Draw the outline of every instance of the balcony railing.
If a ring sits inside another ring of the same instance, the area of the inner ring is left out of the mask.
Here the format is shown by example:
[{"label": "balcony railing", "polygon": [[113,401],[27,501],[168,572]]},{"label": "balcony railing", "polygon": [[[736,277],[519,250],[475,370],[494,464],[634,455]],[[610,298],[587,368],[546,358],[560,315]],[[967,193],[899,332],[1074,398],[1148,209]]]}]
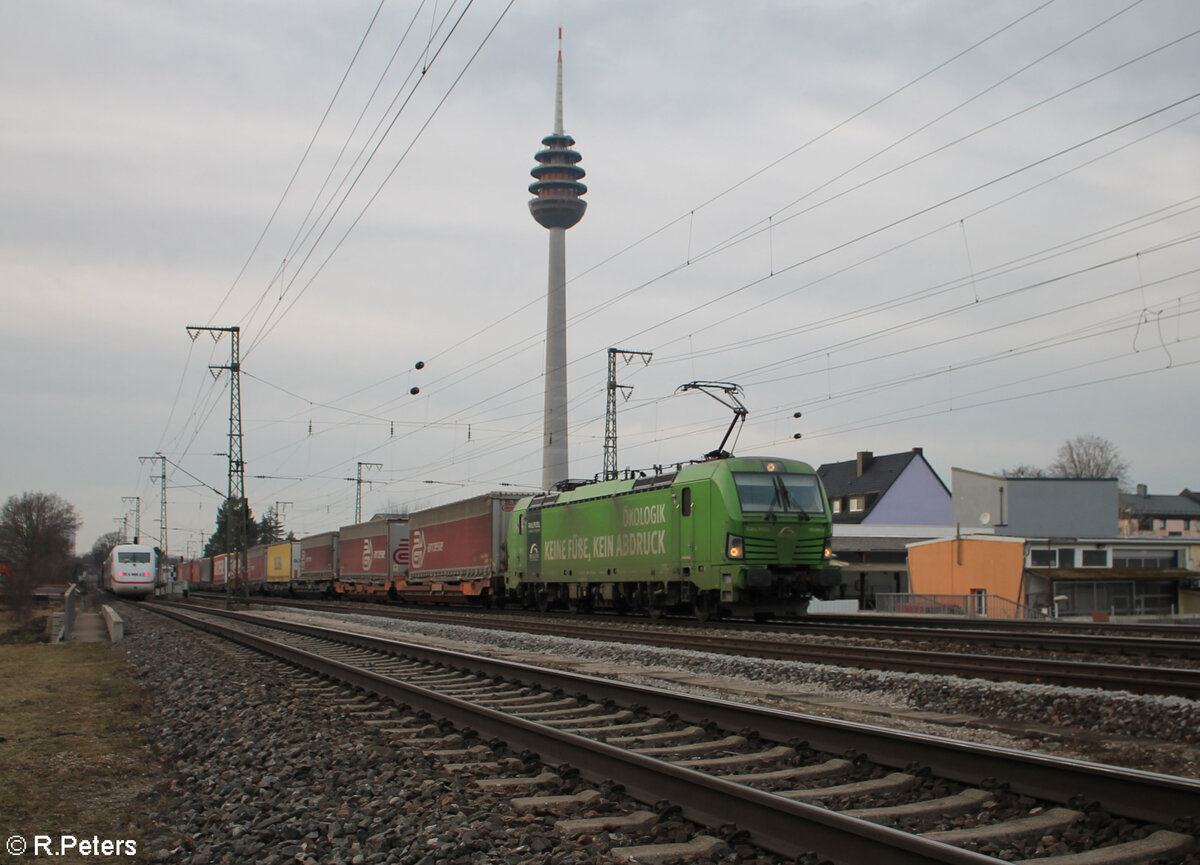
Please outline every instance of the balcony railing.
[{"label": "balcony railing", "polygon": [[1044,619],[1049,617],[1045,612],[993,594],[970,594],[966,595],[902,593],[876,593],[876,612],[887,613],[945,615],[979,618],[1006,619]]}]

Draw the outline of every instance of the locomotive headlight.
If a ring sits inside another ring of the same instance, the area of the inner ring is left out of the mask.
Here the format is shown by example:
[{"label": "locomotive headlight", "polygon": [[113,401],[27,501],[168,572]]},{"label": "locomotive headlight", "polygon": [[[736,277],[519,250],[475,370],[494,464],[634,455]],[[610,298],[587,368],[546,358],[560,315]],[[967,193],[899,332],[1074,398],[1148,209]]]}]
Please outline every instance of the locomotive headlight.
[{"label": "locomotive headlight", "polygon": [[744,559],[744,541],[742,537],[732,534],[727,534],[727,554],[728,558],[736,560]]},{"label": "locomotive headlight", "polygon": [[825,547],[823,553],[823,557],[827,560],[832,559],[834,554],[830,547]]}]

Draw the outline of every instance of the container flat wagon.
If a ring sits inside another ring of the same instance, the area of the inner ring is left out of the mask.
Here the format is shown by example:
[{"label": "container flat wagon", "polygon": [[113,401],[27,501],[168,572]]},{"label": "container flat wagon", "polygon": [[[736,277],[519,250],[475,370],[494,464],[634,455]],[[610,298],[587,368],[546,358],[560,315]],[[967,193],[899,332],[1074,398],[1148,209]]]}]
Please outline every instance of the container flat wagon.
[{"label": "container flat wagon", "polygon": [[231,591],[240,590],[240,582],[243,576],[242,557],[240,553],[227,553],[212,557],[212,571],[213,575],[212,586],[214,590],[227,589]]},{"label": "container flat wagon", "polygon": [[520,493],[492,492],[463,501],[415,512],[410,516],[411,558],[408,577],[396,590],[402,599],[415,602],[491,604],[503,596],[506,536],[510,518]]},{"label": "container flat wagon", "polygon": [[177,580],[185,585],[185,590],[189,592],[196,588],[196,577],[198,562],[195,560],[186,560],[179,563],[176,570]]},{"label": "container flat wagon", "polygon": [[201,590],[208,591],[213,589],[213,560],[210,556],[198,560],[194,574],[196,579],[196,583],[195,588]]},{"label": "container flat wagon", "polygon": [[335,589],[341,595],[382,600],[397,597],[396,582],[407,577],[409,553],[409,518],[397,516],[379,516],[368,522],[342,527],[339,533],[338,550],[339,569]]},{"label": "container flat wagon", "polygon": [[290,591],[293,580],[298,578],[300,568],[301,552],[299,541],[284,541],[268,545],[266,553],[266,593],[274,595],[284,595]]},{"label": "container flat wagon", "polygon": [[308,593],[332,593],[337,574],[339,534],[336,530],[307,537],[300,541],[301,552],[300,571],[294,583],[294,591]]},{"label": "container flat wagon", "polygon": [[267,545],[256,545],[246,550],[246,556],[249,591],[253,594],[261,594],[265,593],[266,581]]}]

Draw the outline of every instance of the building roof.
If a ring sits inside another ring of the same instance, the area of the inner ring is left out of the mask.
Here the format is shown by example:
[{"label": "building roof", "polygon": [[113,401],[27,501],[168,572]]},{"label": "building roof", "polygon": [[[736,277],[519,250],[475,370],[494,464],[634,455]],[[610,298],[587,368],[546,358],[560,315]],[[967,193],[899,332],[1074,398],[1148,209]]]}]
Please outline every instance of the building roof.
[{"label": "building roof", "polygon": [[1140,580],[1153,581],[1191,579],[1200,576],[1200,572],[1179,568],[1057,568],[1032,567],[1024,570],[1029,573],[1054,581],[1070,580],[1096,582],[1110,580]]},{"label": "building roof", "polygon": [[[865,506],[861,512],[834,514],[835,522],[859,522],[867,517],[876,505],[914,460],[925,462],[922,449],[918,447],[906,452],[877,456],[868,451],[859,452],[854,460],[823,464],[816,470],[830,499],[856,495],[865,495]],[[929,471],[950,496],[950,492],[930,466]]]},{"label": "building roof", "polygon": [[1195,494],[1185,489],[1180,495],[1152,495],[1147,493],[1145,485],[1138,485],[1138,493],[1130,494],[1123,493],[1119,495],[1119,505],[1122,516],[1153,518],[1171,518],[1200,519],[1200,500],[1194,499]]}]

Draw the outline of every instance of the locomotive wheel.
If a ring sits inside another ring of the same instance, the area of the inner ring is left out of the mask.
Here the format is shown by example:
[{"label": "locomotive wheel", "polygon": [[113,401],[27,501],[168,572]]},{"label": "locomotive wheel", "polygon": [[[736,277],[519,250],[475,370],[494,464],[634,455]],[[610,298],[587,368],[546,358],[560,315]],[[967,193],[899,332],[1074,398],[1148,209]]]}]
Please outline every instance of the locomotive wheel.
[{"label": "locomotive wheel", "polygon": [[701,623],[705,623],[711,620],[715,620],[720,618],[719,602],[708,592],[702,592],[697,597],[693,605],[693,609],[696,620]]}]

